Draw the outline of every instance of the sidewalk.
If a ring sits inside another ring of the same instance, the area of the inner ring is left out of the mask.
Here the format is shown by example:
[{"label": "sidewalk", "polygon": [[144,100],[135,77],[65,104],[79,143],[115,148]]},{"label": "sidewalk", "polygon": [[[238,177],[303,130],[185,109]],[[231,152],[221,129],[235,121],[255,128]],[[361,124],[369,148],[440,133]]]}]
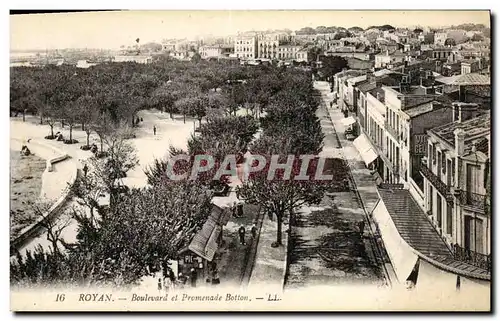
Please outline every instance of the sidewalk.
[{"label": "sidewalk", "polygon": [[248,286],[248,289],[258,291],[263,288],[275,290],[281,292],[283,289],[283,284],[286,268],[286,260],[288,241],[288,233],[286,232],[288,228],[288,224],[283,223],[282,234],[282,246],[275,248],[271,247],[271,244],[276,241],[277,227],[276,221],[271,221],[268,215],[264,215],[262,226],[260,232],[259,241],[257,247],[256,260],[250,279]]},{"label": "sidewalk", "polygon": [[[328,112],[334,126],[334,130],[342,147],[344,158],[348,163],[350,168],[356,189],[363,207],[369,218],[379,199],[376,182],[370,172],[366,167],[358,151],[351,140],[346,139],[345,133],[345,127],[341,121],[344,117],[340,109],[334,104],[332,109],[328,106],[331,99],[328,95],[330,88],[327,82],[315,82],[314,87],[320,91],[322,99],[325,103],[325,107]],[[390,279],[392,278],[392,266],[384,260],[385,266]],[[376,224],[371,220],[369,220],[371,232],[376,231]]]}]

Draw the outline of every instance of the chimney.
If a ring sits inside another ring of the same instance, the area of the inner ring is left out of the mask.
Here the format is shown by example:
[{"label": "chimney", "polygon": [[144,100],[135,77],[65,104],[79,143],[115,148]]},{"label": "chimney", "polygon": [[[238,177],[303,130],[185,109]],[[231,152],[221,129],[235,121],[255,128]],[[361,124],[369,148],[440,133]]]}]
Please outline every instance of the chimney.
[{"label": "chimney", "polygon": [[478,110],[478,105],[473,103],[470,104],[460,103],[458,105],[458,122],[462,122],[473,118],[477,116]]},{"label": "chimney", "polygon": [[455,148],[457,156],[461,156],[464,154],[465,146],[465,142],[464,144],[465,138],[465,132],[461,129],[457,129],[454,131],[455,139]]},{"label": "chimney", "polygon": [[400,102],[401,111],[402,110],[404,110],[406,106],[406,98],[405,96],[401,96],[400,99],[401,104]]},{"label": "chimney", "polygon": [[372,82],[373,79],[374,81],[373,72],[370,70],[368,70],[366,74],[366,79],[368,82]]}]

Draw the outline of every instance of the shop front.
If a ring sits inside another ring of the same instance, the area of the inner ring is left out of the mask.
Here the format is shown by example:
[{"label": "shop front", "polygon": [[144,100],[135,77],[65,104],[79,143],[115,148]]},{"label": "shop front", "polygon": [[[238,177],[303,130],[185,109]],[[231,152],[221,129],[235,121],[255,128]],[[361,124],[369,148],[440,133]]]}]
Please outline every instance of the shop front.
[{"label": "shop front", "polygon": [[485,298],[489,295],[490,287],[490,276],[488,271],[455,259],[448,247],[432,226],[425,214],[413,198],[409,191],[401,185],[381,184],[378,189],[380,198],[372,213],[372,216],[391,262],[392,267],[397,279],[392,285],[402,286],[415,289],[424,293],[432,293],[436,291],[443,293],[450,293],[458,290],[463,291],[473,292]]},{"label": "shop front", "polygon": [[179,252],[178,263],[178,277],[188,278],[191,286],[198,286],[202,282],[208,282],[213,283],[215,279],[218,279],[217,272],[217,258],[218,250],[221,245],[222,241],[223,226],[229,221],[231,213],[229,210],[220,208],[219,206],[213,205],[212,213],[199,231],[195,234],[190,243],[187,247]]},{"label": "shop front", "polygon": [[374,161],[378,158],[379,155],[378,155],[376,150],[372,145],[368,139],[365,134],[361,134],[352,142],[360,154],[366,166],[371,169],[374,169],[374,164],[373,166]]}]

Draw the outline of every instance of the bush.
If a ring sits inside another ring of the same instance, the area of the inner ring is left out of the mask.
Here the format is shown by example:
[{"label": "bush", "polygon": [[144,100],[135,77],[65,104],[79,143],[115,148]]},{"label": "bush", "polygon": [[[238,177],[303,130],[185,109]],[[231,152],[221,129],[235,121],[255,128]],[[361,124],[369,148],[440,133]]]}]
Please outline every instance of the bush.
[{"label": "bush", "polygon": [[47,135],[49,136],[45,136],[44,138],[50,140],[56,139],[56,136],[54,135]]},{"label": "bush", "polygon": [[99,151],[95,153],[95,156],[98,158],[104,158],[108,156],[108,153],[106,151],[100,152],[102,151]]},{"label": "bush", "polygon": [[91,149],[91,146],[89,145],[84,145],[79,148],[82,150],[87,151]]},{"label": "bush", "polygon": [[78,143],[78,140],[74,139],[70,140],[71,139],[66,139],[65,141],[64,139],[64,144],[73,144]]}]

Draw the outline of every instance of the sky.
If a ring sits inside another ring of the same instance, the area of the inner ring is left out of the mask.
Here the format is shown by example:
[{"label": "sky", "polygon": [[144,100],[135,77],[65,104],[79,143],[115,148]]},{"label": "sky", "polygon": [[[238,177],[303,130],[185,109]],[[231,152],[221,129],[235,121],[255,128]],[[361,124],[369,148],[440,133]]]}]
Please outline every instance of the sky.
[{"label": "sky", "polygon": [[428,26],[435,27],[465,23],[480,23],[490,26],[489,11],[335,11],[331,10],[315,11],[279,11],[133,11],[68,13],[17,15],[10,16],[10,38],[11,50],[39,49],[86,48],[118,48],[122,45],[134,45],[136,37],[143,43],[153,41],[158,42],[166,38],[191,38],[210,34],[218,36],[230,35],[242,31],[276,29],[287,29],[296,30],[304,27],[331,26],[351,27],[356,26],[365,28],[371,25],[391,24],[396,27]]}]

